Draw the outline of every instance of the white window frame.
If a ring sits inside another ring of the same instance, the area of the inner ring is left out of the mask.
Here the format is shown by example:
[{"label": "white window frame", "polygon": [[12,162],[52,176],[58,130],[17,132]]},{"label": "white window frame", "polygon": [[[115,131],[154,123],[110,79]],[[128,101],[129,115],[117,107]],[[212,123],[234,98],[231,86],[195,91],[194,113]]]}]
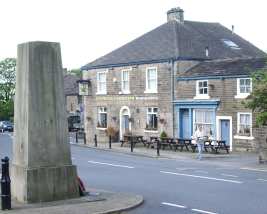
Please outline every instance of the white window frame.
[{"label": "white window frame", "polygon": [[[252,134],[252,113],[250,112],[238,112],[237,115],[237,132],[235,136],[233,137],[236,139],[240,139],[253,140],[254,138]],[[247,136],[239,135],[240,127],[240,116],[241,114],[245,114],[250,115],[250,136]]]},{"label": "white window frame", "polygon": [[[209,81],[207,80],[197,80],[196,83],[196,97],[195,95],[194,99],[210,99],[209,92]],[[199,82],[207,82],[207,94],[200,94],[199,91]]]},{"label": "white window frame", "polygon": [[97,107],[97,124],[99,123],[100,115],[101,114],[106,114],[106,127],[101,127],[97,125],[96,130],[97,129],[102,130],[106,130],[107,128],[107,107],[102,106],[98,106],[100,107]]},{"label": "white window frame", "polygon": [[[108,70],[104,71],[101,71],[97,72],[97,92],[96,94],[98,95],[107,94],[107,76]],[[100,87],[100,77],[99,79],[100,74],[105,74],[105,87],[101,92]]]},{"label": "white window frame", "polygon": [[237,95],[234,97],[237,99],[243,99],[247,98],[250,94],[251,93],[241,93],[240,90],[240,80],[244,79],[247,80],[245,79],[250,79],[250,83],[251,91],[252,93],[252,79],[250,78],[237,78]]},{"label": "white window frame", "polygon": [[[159,108],[154,106],[153,107],[147,107],[147,114],[146,125],[150,124],[149,123],[149,115],[156,115],[157,117],[157,129],[153,129],[145,128],[145,131],[156,132],[158,131],[159,121],[158,122],[159,117],[158,119],[159,112]],[[157,110],[157,112],[154,112],[155,107]],[[149,110],[151,108],[152,111],[150,113]]]},{"label": "white window frame", "polygon": [[[213,115],[214,111],[214,110],[210,108],[195,108],[197,109],[193,109],[193,133],[195,132],[196,126],[196,111],[199,111],[200,110],[204,112],[211,112]],[[212,131],[214,131],[214,128],[216,124],[214,124],[214,121],[211,121],[211,123],[201,123],[200,125],[204,126],[206,125],[210,125],[212,127]],[[216,133],[212,133],[213,138],[215,135],[216,137]]]},{"label": "white window frame", "polygon": [[[133,69],[123,69],[121,72],[121,93],[119,94],[130,94],[130,71]],[[123,76],[124,72],[128,72],[128,81],[127,79],[128,83],[128,89],[124,90],[124,82],[127,82],[123,80]]]},{"label": "white window frame", "polygon": [[[147,68],[146,69],[146,88],[144,93],[158,93],[158,76],[157,67],[149,67]],[[152,89],[149,89],[148,86],[149,85],[148,82],[149,81],[148,78],[148,70],[153,70],[153,68],[156,72],[156,80],[155,78],[156,84],[156,88]]]}]

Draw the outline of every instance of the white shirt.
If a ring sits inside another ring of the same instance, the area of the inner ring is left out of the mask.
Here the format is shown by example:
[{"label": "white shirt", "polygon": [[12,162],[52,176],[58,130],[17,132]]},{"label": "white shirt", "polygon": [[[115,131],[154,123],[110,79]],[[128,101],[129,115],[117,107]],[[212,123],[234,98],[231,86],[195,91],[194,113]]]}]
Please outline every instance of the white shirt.
[{"label": "white shirt", "polygon": [[201,132],[198,128],[194,134],[194,139],[198,140],[199,138],[203,138],[204,134],[202,130]]}]

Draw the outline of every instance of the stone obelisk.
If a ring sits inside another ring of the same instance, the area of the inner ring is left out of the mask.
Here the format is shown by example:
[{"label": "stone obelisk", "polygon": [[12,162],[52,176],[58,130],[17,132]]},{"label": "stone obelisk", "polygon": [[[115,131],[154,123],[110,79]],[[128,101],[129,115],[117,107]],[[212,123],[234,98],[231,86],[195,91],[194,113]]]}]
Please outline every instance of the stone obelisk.
[{"label": "stone obelisk", "polygon": [[64,199],[78,197],[78,190],[76,166],[72,165],[70,150],[70,146],[68,142],[67,117],[63,87],[63,74],[60,47],[60,43],[44,42],[30,42],[18,45],[17,69],[16,74],[15,113],[15,134],[13,146],[13,156],[11,172],[12,186],[12,196],[19,201],[28,203],[46,201],[51,201]]}]

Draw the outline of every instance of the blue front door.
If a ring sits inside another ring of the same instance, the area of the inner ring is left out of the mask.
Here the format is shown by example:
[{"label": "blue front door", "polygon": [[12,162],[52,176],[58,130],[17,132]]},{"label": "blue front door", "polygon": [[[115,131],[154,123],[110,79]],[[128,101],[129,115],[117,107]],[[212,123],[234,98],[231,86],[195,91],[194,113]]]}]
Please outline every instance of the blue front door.
[{"label": "blue front door", "polygon": [[220,125],[221,129],[221,140],[224,140],[228,146],[230,143],[230,121],[228,120],[221,120],[221,127]]},{"label": "blue front door", "polygon": [[190,128],[189,111],[189,109],[181,109],[181,115],[180,132],[180,137],[183,138],[189,138],[191,137]]}]

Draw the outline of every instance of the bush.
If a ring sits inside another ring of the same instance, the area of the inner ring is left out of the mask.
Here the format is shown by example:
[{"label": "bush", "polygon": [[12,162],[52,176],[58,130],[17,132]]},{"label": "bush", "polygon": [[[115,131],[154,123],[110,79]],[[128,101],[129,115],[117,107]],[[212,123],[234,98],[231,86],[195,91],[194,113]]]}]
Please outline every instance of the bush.
[{"label": "bush", "polygon": [[164,131],[162,131],[160,135],[160,139],[166,138],[167,137],[167,133]]}]

